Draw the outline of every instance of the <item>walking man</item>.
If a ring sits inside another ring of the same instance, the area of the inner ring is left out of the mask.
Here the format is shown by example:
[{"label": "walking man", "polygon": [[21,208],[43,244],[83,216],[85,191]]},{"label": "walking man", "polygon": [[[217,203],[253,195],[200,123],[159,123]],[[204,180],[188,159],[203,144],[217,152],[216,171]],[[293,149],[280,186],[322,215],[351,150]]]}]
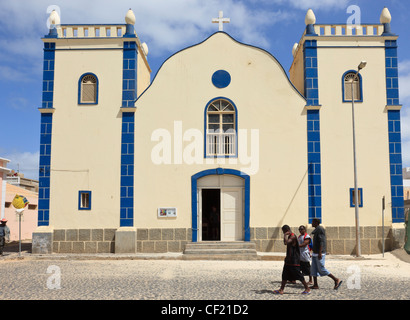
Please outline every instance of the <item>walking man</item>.
[{"label": "walking man", "polygon": [[1,222],[0,227],[0,255],[3,255],[3,248],[4,250],[5,241],[9,242],[10,240],[10,230],[9,228],[6,224],[7,220],[3,218],[0,222]]},{"label": "walking man", "polygon": [[297,280],[301,281],[305,288],[305,291],[302,292],[302,294],[310,294],[310,290],[308,286],[300,269],[300,250],[297,238],[295,234],[291,232],[289,225],[285,225],[281,228],[284,234],[284,244],[287,246],[285,262],[283,269],[282,276],[281,286],[279,290],[274,290],[274,294],[283,294],[287,281],[293,281]]},{"label": "walking man", "polygon": [[307,232],[305,226],[301,225],[299,228],[300,236],[298,237],[298,241],[300,249],[300,267],[301,271],[304,276],[309,276],[309,280],[308,285],[312,285],[311,266],[310,268],[311,257],[310,246],[311,242],[311,238]]},{"label": "walking man", "polygon": [[326,234],[324,228],[320,224],[320,220],[316,218],[312,220],[312,226],[316,229],[312,232],[313,240],[311,274],[313,277],[314,285],[310,288],[315,289],[319,289],[317,278],[319,276],[328,276],[335,282],[334,289],[337,290],[343,282],[341,280],[330,273],[325,267],[326,245]]}]

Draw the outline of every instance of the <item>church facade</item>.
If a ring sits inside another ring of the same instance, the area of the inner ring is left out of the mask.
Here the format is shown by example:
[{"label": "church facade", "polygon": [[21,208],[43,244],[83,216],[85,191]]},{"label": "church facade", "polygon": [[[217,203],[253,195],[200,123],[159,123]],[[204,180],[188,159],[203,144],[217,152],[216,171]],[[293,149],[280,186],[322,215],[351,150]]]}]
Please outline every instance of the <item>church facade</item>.
[{"label": "church facade", "polygon": [[[309,10],[306,16],[306,30],[292,52],[294,59],[288,74],[268,51],[239,42],[224,32],[217,32],[200,43],[179,51],[165,61],[151,83],[147,44],[141,42],[134,30],[135,17],[131,10],[126,14],[126,25],[61,25],[57,14],[52,12],[50,33],[44,37],[43,103],[41,109],[40,179],[38,228],[33,234],[33,253],[93,253],[182,252],[187,242],[224,241],[254,241],[258,251],[284,251],[281,226],[288,223],[296,233],[298,225],[310,225],[313,218],[319,218],[327,230],[328,252],[336,254],[354,254],[356,245],[356,199],[359,205],[361,253],[379,253],[385,240],[386,250],[392,249],[403,233],[404,212],[397,54],[397,36],[390,31],[390,17],[386,8],[381,15],[381,24],[353,26],[316,24],[313,12]],[[354,184],[353,137],[357,146],[357,185]],[[352,125],[352,99],[355,106],[355,136]],[[367,61],[367,67],[358,72],[357,66],[362,61]],[[382,235],[382,223],[387,227]]]}]

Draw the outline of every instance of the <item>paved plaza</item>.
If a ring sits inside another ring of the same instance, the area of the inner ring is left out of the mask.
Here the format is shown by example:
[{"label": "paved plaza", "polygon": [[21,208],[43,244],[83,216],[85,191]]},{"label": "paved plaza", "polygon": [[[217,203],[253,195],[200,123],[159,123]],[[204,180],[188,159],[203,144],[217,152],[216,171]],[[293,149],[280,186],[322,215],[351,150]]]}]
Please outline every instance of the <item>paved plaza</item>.
[{"label": "paved plaza", "polygon": [[273,295],[273,290],[278,289],[280,284],[283,261],[266,260],[250,261],[187,261],[171,255],[155,256],[149,257],[104,255],[88,257],[48,255],[42,256],[35,256],[25,253],[18,259],[17,253],[10,253],[0,259],[0,273],[2,277],[0,288],[0,300],[114,300],[246,300],[410,300],[410,263],[404,261],[391,253],[365,256],[361,259],[356,259],[350,256],[327,256],[326,268],[344,281],[339,290],[333,290],[333,282],[329,277],[319,278],[320,290],[313,290],[309,296],[301,295],[303,288],[300,283],[287,285],[284,296]]}]

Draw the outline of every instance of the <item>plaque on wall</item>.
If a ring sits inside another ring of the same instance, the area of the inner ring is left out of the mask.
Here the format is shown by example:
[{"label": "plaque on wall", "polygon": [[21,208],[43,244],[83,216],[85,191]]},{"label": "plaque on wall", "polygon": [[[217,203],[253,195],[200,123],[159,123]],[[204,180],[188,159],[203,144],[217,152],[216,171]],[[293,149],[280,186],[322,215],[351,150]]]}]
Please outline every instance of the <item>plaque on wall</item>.
[{"label": "plaque on wall", "polygon": [[177,217],[177,210],[176,208],[172,208],[169,207],[165,208],[158,208],[158,217],[161,218]]}]

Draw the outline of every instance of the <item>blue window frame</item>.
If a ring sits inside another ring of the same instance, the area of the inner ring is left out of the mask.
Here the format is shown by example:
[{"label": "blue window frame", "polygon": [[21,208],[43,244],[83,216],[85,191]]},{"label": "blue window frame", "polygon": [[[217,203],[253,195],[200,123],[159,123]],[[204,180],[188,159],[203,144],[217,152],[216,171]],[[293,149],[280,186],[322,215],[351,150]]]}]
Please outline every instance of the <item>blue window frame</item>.
[{"label": "blue window frame", "polygon": [[[350,188],[350,207],[355,207],[355,198],[354,194],[355,190],[354,188]],[[358,188],[358,189],[359,207],[363,207],[363,190],[362,188]]]},{"label": "blue window frame", "polygon": [[363,102],[362,76],[361,76],[359,72],[355,78],[356,71],[354,70],[349,70],[344,73],[342,77],[342,94],[343,102],[352,102],[352,86],[351,81],[355,81],[353,83],[353,87],[355,97],[354,101],[357,102]]},{"label": "blue window frame", "polygon": [[94,105],[98,104],[98,94],[99,84],[98,77],[94,74],[89,72],[84,74],[79,78],[78,85],[78,104],[83,105]]},{"label": "blue window frame", "polygon": [[211,158],[224,157],[228,158],[233,157],[237,157],[238,152],[237,133],[237,110],[235,104],[230,100],[219,96],[218,98],[212,99],[206,106],[204,114],[204,146],[205,158]]},{"label": "blue window frame", "polygon": [[79,197],[78,206],[78,210],[91,210],[91,204],[92,196],[91,198],[92,192],[90,191],[79,191]]}]

